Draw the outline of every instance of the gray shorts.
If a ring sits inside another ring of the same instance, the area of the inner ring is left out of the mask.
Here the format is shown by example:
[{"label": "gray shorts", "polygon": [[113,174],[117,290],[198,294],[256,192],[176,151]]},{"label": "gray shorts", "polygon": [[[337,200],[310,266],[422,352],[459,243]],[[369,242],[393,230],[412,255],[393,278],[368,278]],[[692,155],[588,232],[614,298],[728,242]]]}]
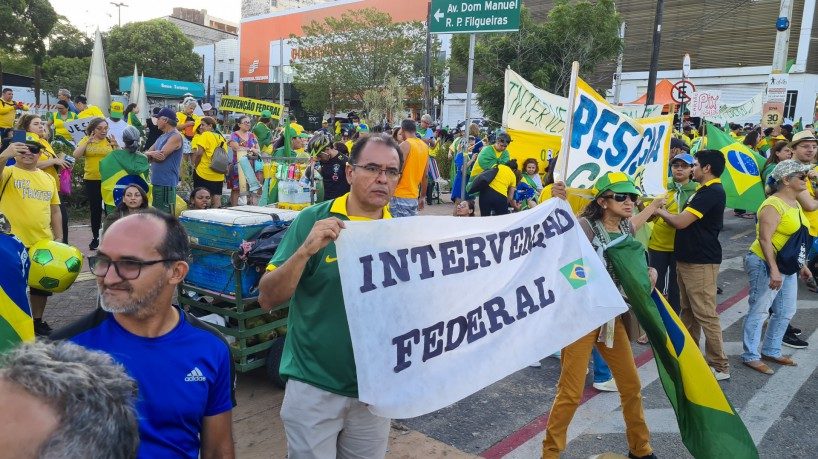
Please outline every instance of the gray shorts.
[{"label": "gray shorts", "polygon": [[393,197],[390,201],[390,212],[393,218],[416,216],[418,209],[418,199],[399,198]]}]

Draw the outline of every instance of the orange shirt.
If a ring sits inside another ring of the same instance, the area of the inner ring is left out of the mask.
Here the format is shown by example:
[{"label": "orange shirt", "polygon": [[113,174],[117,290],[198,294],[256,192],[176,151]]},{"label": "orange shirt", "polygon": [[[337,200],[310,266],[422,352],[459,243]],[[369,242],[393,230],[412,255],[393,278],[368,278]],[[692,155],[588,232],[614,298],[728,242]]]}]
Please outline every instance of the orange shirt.
[{"label": "orange shirt", "polygon": [[427,144],[417,137],[412,137],[406,140],[410,146],[410,150],[406,157],[402,174],[399,182],[395,190],[394,197],[405,199],[417,199],[419,195],[419,187],[425,173],[429,158],[429,148]]}]

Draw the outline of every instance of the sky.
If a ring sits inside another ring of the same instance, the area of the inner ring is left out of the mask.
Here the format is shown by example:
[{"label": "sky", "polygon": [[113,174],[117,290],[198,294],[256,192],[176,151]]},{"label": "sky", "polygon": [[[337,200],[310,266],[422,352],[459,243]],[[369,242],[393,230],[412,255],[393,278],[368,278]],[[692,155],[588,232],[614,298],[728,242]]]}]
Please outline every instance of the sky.
[{"label": "sky", "polygon": [[153,0],[49,0],[57,13],[67,17],[77,28],[90,36],[98,26],[101,31],[105,31],[118,24],[117,7],[110,3],[124,3],[129,6],[121,8],[121,16],[122,24],[147,20],[159,17],[170,15],[174,7],[181,7],[195,9],[206,9],[208,14],[237,23],[240,19],[240,0],[173,0],[169,1]]}]

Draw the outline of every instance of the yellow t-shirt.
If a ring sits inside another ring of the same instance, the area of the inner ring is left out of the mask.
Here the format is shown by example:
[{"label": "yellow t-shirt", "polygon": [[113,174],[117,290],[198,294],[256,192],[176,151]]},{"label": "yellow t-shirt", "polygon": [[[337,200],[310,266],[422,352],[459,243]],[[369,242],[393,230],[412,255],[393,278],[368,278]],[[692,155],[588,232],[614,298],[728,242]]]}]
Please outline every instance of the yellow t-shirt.
[{"label": "yellow t-shirt", "polygon": [[303,126],[295,122],[291,122],[289,125],[295,132],[296,135],[300,135],[304,130]]},{"label": "yellow t-shirt", "polygon": [[[591,200],[592,196],[586,197],[580,194],[577,194],[574,189],[569,188],[567,191],[567,201],[574,215],[578,216]],[[549,184],[544,187],[539,198],[539,203],[542,203],[553,197],[552,192],[553,184]]]},{"label": "yellow t-shirt", "polygon": [[[761,205],[758,210],[759,215],[765,206],[773,207],[782,218],[771,237],[772,244],[776,253],[784,246],[789,239],[800,227],[802,222],[806,223],[807,218],[800,206],[792,207],[776,196],[769,196]],[[750,245],[750,251],[762,259],[764,259],[759,240],[759,223],[756,226],[756,240]]]},{"label": "yellow t-shirt", "polygon": [[403,171],[394,193],[394,197],[404,199],[417,199],[419,195],[419,187],[425,173],[426,167],[428,163],[429,153],[429,148],[420,138],[412,137],[405,140],[410,144],[410,149],[405,159]]},{"label": "yellow t-shirt", "polygon": [[[664,252],[673,252],[675,245],[675,229],[661,217],[654,220],[653,228],[648,246],[649,249]],[[676,198],[677,190],[670,190],[667,194],[667,204],[666,208],[670,214],[678,214],[680,210],[678,201]]]},{"label": "yellow t-shirt", "polygon": [[[809,223],[810,227],[809,231],[810,235],[814,237],[818,236],[818,210],[804,212]],[[806,185],[811,197],[816,198],[816,191],[813,186],[811,180],[807,180]],[[818,170],[817,166],[814,170]]]},{"label": "yellow t-shirt", "polygon": [[81,111],[77,116],[77,119],[90,118],[99,117],[104,119],[105,116],[100,109],[96,106],[92,105],[88,105],[85,110]]},{"label": "yellow t-shirt", "polygon": [[13,127],[15,119],[16,113],[16,104],[12,101],[8,103],[1,99],[0,100],[0,128],[9,129]]},{"label": "yellow t-shirt", "polygon": [[[189,115],[194,122],[193,126],[180,130],[186,137],[194,137],[200,123],[200,117],[194,114]],[[187,116],[184,112],[177,112],[177,118],[178,126],[180,126],[188,121]]]},{"label": "yellow t-shirt", "polygon": [[0,210],[8,219],[12,229],[12,233],[18,237],[27,248],[42,240],[53,240],[53,234],[51,228],[51,205],[59,205],[57,184],[51,176],[40,170],[29,171],[13,166],[8,166],[3,169],[0,179],[0,188],[5,187],[0,203]]},{"label": "yellow t-shirt", "polygon": [[345,144],[347,148],[349,154],[351,154],[354,143],[352,140],[348,140]]},{"label": "yellow t-shirt", "polygon": [[84,155],[85,159],[84,173],[83,178],[86,180],[101,180],[99,168],[100,161],[112,151],[112,148],[108,139],[103,139],[89,143],[89,137],[87,136],[80,141],[79,145],[88,144]]},{"label": "yellow t-shirt", "polygon": [[489,188],[493,189],[502,195],[507,197],[509,187],[516,186],[516,174],[507,166],[502,164],[498,166],[498,172],[493,181],[489,184]]},{"label": "yellow t-shirt", "polygon": [[[37,161],[45,161],[51,159],[58,157],[57,156],[52,147],[48,141],[39,137],[37,134],[27,133],[27,137],[37,141],[41,146],[41,154]],[[41,169],[54,179],[56,183],[59,183],[59,178],[57,168],[56,166],[51,166]]]},{"label": "yellow t-shirt", "polygon": [[196,168],[196,174],[204,180],[215,182],[224,181],[225,175],[212,170],[210,167],[214,151],[220,144],[224,143],[223,147],[225,151],[229,151],[226,141],[221,135],[210,131],[195,135],[190,144],[192,149],[199,148],[204,151],[200,161]]},{"label": "yellow t-shirt", "polygon": [[72,137],[65,127],[65,121],[71,121],[77,119],[75,114],[69,111],[65,120],[61,118],[58,112],[52,112],[51,118],[53,122],[53,126],[54,134],[67,140],[71,142]]}]

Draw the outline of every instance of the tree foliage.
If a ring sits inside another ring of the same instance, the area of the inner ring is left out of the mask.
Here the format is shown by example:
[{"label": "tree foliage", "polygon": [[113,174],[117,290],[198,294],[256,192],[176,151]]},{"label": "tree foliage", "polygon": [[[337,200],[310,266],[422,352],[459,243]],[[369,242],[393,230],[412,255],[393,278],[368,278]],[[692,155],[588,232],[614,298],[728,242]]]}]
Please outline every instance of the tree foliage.
[{"label": "tree foliage", "polygon": [[71,24],[67,18],[60,15],[58,20],[55,24],[48,38],[48,57],[55,57],[60,56],[70,58],[75,58],[90,57],[93,49],[93,41],[81,31]]},{"label": "tree foliage", "polygon": [[48,0],[5,0],[3,5],[0,9],[0,48],[9,51],[22,53],[32,57],[35,65],[40,65],[45,57],[45,41],[57,20],[58,16]]},{"label": "tree foliage", "polygon": [[392,124],[404,117],[404,102],[407,98],[406,94],[406,90],[400,83],[397,77],[391,76],[384,87],[372,88],[365,90],[363,94],[363,107],[368,113],[368,119],[371,124],[380,124],[384,119],[387,123]]},{"label": "tree foliage", "polygon": [[178,26],[164,19],[156,19],[148,21],[131,23],[111,29],[104,43],[106,62],[112,90],[119,87],[118,80],[120,76],[132,75],[134,64],[148,76],[165,79],[187,81],[200,81],[202,66],[201,58],[193,52],[193,42],[182,33]]},{"label": "tree foliage", "polygon": [[[497,120],[501,119],[504,96],[504,71],[509,67],[537,86],[555,94],[567,95],[572,61],[579,61],[581,75],[588,75],[599,64],[615,57],[623,45],[618,36],[620,17],[616,12],[613,0],[557,0],[544,23],[535,23],[527,8],[522,7],[520,30],[514,33],[478,34],[475,50],[475,89],[481,109],[488,118]],[[452,43],[452,60],[461,68],[466,68],[468,61],[468,36],[456,35]]]},{"label": "tree foliage", "polygon": [[56,56],[47,58],[44,63],[42,68],[43,72],[43,90],[55,95],[60,88],[68,89],[73,94],[77,95],[85,92],[90,64],[90,57],[72,57]]},{"label": "tree foliage", "polygon": [[[367,90],[385,87],[390,76],[396,78],[399,85],[408,91],[422,85],[423,59],[425,48],[425,28],[421,22],[394,23],[388,13],[373,8],[346,12],[339,17],[329,17],[320,22],[314,21],[303,27],[303,36],[296,38],[292,36],[296,57],[293,62],[295,72],[294,85],[303,98],[302,103],[305,109],[312,112],[337,111],[341,109],[361,109],[364,105],[364,95]],[[436,40],[432,56],[439,46]]]}]

